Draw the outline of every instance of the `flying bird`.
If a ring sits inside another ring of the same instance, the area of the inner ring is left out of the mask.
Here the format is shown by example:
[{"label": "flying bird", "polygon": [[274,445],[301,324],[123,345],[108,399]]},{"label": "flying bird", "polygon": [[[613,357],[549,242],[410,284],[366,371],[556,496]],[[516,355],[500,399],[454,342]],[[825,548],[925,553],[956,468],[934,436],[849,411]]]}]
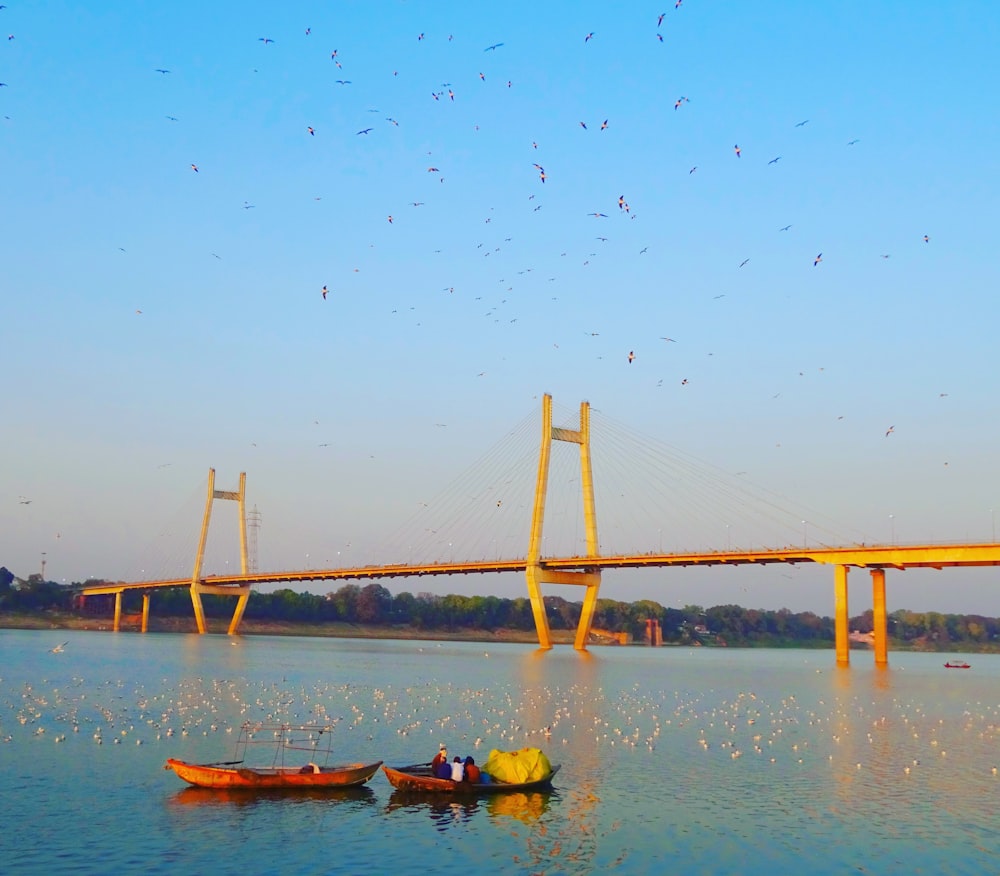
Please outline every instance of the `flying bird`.
[{"label": "flying bird", "polygon": [[634,360],[636,357],[635,356],[634,351],[630,351],[627,358],[630,365]]},{"label": "flying bird", "polygon": [[603,130],[602,131],[607,129],[608,127],[608,121],[606,118],[602,124],[601,123],[600,130]]},{"label": "flying bird", "polygon": [[741,150],[739,146],[735,144],[734,149],[737,158],[741,157]]},{"label": "flying bird", "polygon": [[594,37],[594,34],[595,33],[591,32],[587,34],[585,38],[585,42],[589,41],[590,40]]},{"label": "flying bird", "polygon": [[199,168],[196,164],[192,163],[191,166],[190,164],[191,168],[194,172],[199,172]]},{"label": "flying bird", "polygon": [[890,426],[886,432],[884,437],[888,437],[890,434],[894,433],[894,426]]},{"label": "flying bird", "polygon": [[489,46],[484,49],[484,51],[494,51],[505,44],[501,42],[502,43],[497,43]]},{"label": "flying bird", "polygon": [[327,298],[328,292],[328,287],[324,284],[321,291],[322,297],[324,300]]},{"label": "flying bird", "polygon": [[925,234],[922,239],[925,243],[929,243],[929,236]]},{"label": "flying bird", "polygon": [[774,164],[776,164],[781,158],[781,156],[778,156],[768,162],[769,165]]},{"label": "flying bird", "polygon": [[587,215],[600,218],[600,217],[607,218],[607,214],[602,213],[598,212],[588,213]]},{"label": "flying bird", "polygon": [[581,121],[579,123],[582,128],[586,130],[587,128],[587,126],[585,122]]},{"label": "flying bird", "polygon": [[370,128],[367,128],[357,132],[356,135],[368,134],[374,129]]},{"label": "flying bird", "polygon": [[789,224],[779,229],[779,231],[785,231],[789,230],[792,226],[793,225]]},{"label": "flying bird", "polygon": [[667,13],[662,13],[658,15],[657,27],[660,27],[664,18],[666,14]]},{"label": "flying bird", "polygon": [[60,653],[64,652],[66,644],[68,646],[68,641],[60,644],[50,649],[49,648],[50,653]]},{"label": "flying bird", "polygon": [[795,127],[801,127],[808,123],[810,119],[807,119],[795,124]]},{"label": "flying bird", "polygon": [[389,223],[392,224],[393,222],[393,216],[391,215],[390,214],[387,218]]},{"label": "flying bird", "polygon": [[307,129],[308,133],[312,136],[314,136],[315,132],[313,127],[308,125]]},{"label": "flying bird", "polygon": [[852,146],[859,142],[861,142],[857,139],[853,139],[847,143],[848,146]]},{"label": "flying bird", "polygon": [[265,45],[274,42],[274,40],[270,38],[260,37],[262,38],[258,38],[258,41],[262,41]]},{"label": "flying bird", "polygon": [[814,262],[814,266],[817,266],[822,260],[822,253],[820,253],[815,257]]},{"label": "flying bird", "polygon": [[161,68],[156,68],[155,72],[158,72],[162,74],[167,74],[171,72],[170,70]]}]

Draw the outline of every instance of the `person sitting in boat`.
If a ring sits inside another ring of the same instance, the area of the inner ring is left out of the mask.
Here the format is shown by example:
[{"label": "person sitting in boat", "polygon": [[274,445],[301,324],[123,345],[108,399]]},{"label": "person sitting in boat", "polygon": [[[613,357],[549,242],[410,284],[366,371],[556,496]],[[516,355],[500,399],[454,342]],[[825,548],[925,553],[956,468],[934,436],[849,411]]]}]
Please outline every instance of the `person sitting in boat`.
[{"label": "person sitting in boat", "polygon": [[464,780],[472,784],[479,784],[481,779],[481,772],[478,766],[476,765],[473,757],[467,756],[464,762]]},{"label": "person sitting in boat", "polygon": [[451,765],[451,770],[450,777],[453,782],[461,782],[464,777],[464,764],[462,760],[459,756],[455,756],[453,763]]},{"label": "person sitting in boat", "polygon": [[439,750],[432,760],[431,763],[431,773],[437,777],[439,768],[442,762],[448,765],[448,753],[445,744],[441,743],[439,747]]}]

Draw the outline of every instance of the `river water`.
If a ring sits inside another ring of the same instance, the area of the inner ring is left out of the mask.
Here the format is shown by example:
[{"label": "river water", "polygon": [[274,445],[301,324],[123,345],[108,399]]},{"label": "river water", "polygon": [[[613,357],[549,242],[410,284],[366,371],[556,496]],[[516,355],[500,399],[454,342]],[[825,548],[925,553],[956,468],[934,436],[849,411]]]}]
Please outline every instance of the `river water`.
[{"label": "river water", "polygon": [[[478,873],[570,874],[676,872],[703,874],[1000,872],[1000,840],[994,806],[1000,787],[1000,656],[974,656],[971,670],[944,670],[946,655],[892,653],[888,670],[877,671],[869,652],[853,652],[850,669],[836,669],[832,651],[647,648],[602,648],[583,655],[563,646],[545,654],[530,646],[364,640],[63,632],[0,631],[0,860],[10,873]],[[364,789],[316,796],[227,794],[188,788],[163,765],[168,756],[195,761],[230,760],[243,720],[303,722],[337,717],[337,758],[403,764],[430,760],[440,743],[483,764],[492,748],[541,747],[560,768],[553,792],[458,803],[400,799],[380,772]]]}]

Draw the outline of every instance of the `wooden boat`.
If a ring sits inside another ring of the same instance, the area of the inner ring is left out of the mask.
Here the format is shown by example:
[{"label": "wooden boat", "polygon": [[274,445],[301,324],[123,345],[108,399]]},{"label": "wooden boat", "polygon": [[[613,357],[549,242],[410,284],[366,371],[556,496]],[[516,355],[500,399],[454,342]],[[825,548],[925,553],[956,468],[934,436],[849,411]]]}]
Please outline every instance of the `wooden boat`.
[{"label": "wooden boat", "polygon": [[971,665],[967,662],[963,661],[949,661],[944,664],[944,668],[957,669],[970,669]]},{"label": "wooden boat", "polygon": [[177,759],[167,759],[164,769],[173,769],[181,779],[196,787],[220,789],[341,789],[356,787],[369,781],[381,765],[381,761],[369,764],[356,763],[321,767],[309,765],[301,767],[258,767],[226,766],[215,764],[191,764]]},{"label": "wooden boat", "polygon": [[[333,724],[317,725],[295,725],[246,722],[242,727],[237,746],[236,758],[231,761],[196,764],[173,758],[167,760],[164,769],[172,770],[183,780],[196,787],[219,789],[273,790],[288,789],[336,790],[357,787],[369,781],[381,765],[382,761],[370,763],[330,763]],[[249,749],[263,744],[274,750],[270,765],[248,765],[245,758]],[[307,758],[296,752],[308,752]]]},{"label": "wooden boat", "polygon": [[494,780],[489,783],[456,782],[452,780],[435,777],[432,773],[430,763],[394,768],[386,766],[382,767],[387,779],[394,788],[401,791],[421,793],[464,794],[478,795],[483,794],[498,794],[550,788],[553,776],[560,770],[560,765],[553,765],[551,771],[545,776],[539,779],[520,783],[511,783]]}]

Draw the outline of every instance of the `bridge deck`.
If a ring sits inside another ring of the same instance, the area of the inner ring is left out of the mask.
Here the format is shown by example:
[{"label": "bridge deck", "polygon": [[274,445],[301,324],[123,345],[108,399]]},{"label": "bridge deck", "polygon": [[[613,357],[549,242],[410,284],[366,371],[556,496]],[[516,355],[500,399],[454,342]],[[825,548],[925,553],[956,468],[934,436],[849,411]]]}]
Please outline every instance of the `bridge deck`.
[{"label": "bridge deck", "polygon": [[[542,569],[558,571],[623,568],[814,563],[884,569],[935,568],[1000,565],[1000,544],[978,543],[916,546],[878,545],[857,545],[842,547],[808,547],[698,553],[655,553],[590,557],[580,556],[542,559]],[[459,562],[419,565],[397,564],[342,568],[205,576],[202,580],[202,592],[232,594],[235,589],[265,583],[276,584],[323,580],[371,579],[439,575],[525,572],[527,564],[524,558],[509,560]],[[120,582],[80,588],[83,596],[170,587],[191,586],[191,577],[130,583]]]}]

